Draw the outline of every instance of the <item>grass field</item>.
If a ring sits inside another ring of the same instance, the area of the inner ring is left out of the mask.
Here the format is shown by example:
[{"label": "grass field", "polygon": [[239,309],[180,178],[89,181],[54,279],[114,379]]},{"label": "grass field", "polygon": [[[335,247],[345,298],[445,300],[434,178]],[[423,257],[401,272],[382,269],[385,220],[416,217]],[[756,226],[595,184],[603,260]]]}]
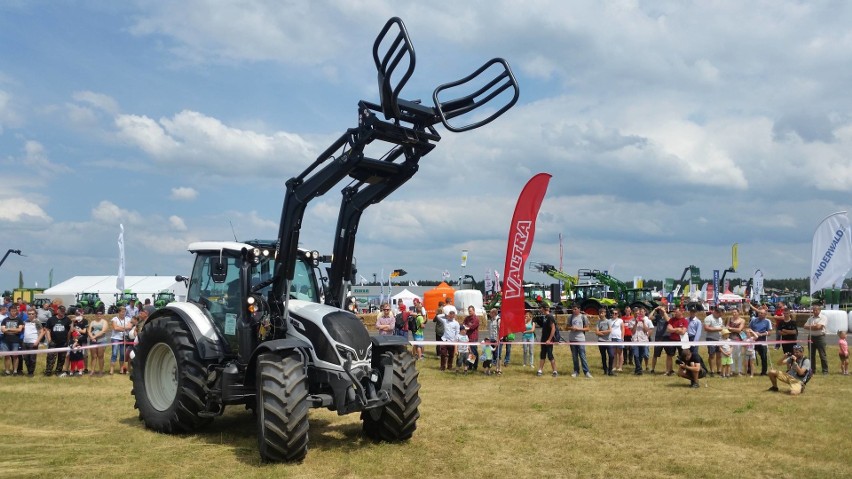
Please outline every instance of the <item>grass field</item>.
[{"label": "grass field", "polygon": [[[325,410],[311,411],[310,449],[303,464],[262,465],[258,458],[254,419],[249,412],[235,406],[196,435],[166,436],[145,430],[137,419],[127,375],[98,378],[0,377],[0,439],[6,447],[0,455],[0,476],[5,477],[408,477],[717,477],[849,477],[848,454],[852,376],[818,375],[800,397],[767,392],[767,378],[707,379],[708,387],[689,389],[684,380],[660,376],[601,377],[597,348],[588,351],[594,379],[571,378],[568,347],[556,347],[562,377],[535,377],[533,369],[521,369],[519,347],[513,363],[501,377],[439,373],[434,355],[419,363],[422,401],[417,431],[411,441],[401,444],[374,443],[361,437],[359,415],[340,416]],[[831,370],[837,372],[837,349],[830,347]]]}]

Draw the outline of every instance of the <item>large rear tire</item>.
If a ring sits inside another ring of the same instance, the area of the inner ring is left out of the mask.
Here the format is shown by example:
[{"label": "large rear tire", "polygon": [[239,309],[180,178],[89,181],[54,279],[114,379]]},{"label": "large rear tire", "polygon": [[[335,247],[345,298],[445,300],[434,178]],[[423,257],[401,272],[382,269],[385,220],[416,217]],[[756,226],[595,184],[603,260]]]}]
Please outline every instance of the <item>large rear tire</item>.
[{"label": "large rear tire", "polygon": [[198,416],[204,410],[206,401],[205,368],[199,356],[188,329],[182,321],[171,317],[160,317],[148,323],[140,334],[139,343],[135,348],[131,378],[133,385],[131,393],[136,397],[135,405],[145,426],[158,432],[169,433],[190,432],[212,420]]},{"label": "large rear tire", "polygon": [[602,308],[602,304],[598,300],[592,299],[587,299],[582,302],[580,306],[580,310],[587,315],[593,315],[597,316]]},{"label": "large rear tire", "polygon": [[392,364],[392,376],[390,395],[390,402],[381,408],[361,412],[364,434],[371,439],[378,441],[397,442],[407,440],[411,438],[416,428],[416,422],[420,415],[418,408],[420,403],[419,392],[420,387],[418,379],[419,373],[416,368],[413,356],[407,350],[396,350],[382,353],[379,362],[390,360]]},{"label": "large rear tire", "polygon": [[256,414],[258,422],[258,443],[261,459],[265,462],[286,462],[301,461],[307,453],[309,438],[309,429],[308,414],[309,410],[307,376],[302,362],[297,354],[292,353],[281,356],[272,353],[259,355],[257,367],[257,401]]}]

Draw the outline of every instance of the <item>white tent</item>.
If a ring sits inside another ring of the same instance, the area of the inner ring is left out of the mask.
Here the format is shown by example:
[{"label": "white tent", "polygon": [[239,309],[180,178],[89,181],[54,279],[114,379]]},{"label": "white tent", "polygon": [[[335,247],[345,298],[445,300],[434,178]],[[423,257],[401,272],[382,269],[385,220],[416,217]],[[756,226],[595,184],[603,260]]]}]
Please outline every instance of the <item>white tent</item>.
[{"label": "white tent", "polygon": [[[61,299],[65,305],[72,305],[76,303],[76,294],[86,292],[99,294],[106,307],[112,306],[116,300],[115,296],[118,292],[116,285],[117,276],[75,276],[46,290],[40,294],[36,295],[37,298]],[[186,298],[187,288],[183,282],[176,282],[173,276],[125,276],[125,288],[136,294],[141,303],[147,298],[153,300],[157,293],[165,290],[175,293],[176,300],[182,301]]]},{"label": "white tent", "polygon": [[[405,304],[407,308],[413,307],[413,301],[415,298],[423,300],[421,297],[413,293],[407,289],[403,289],[403,290],[392,297],[393,305]],[[394,309],[398,309],[397,305]]]},{"label": "white tent", "polygon": [[733,303],[734,302],[741,302],[743,301],[743,297],[736,294],[730,293],[719,294],[719,302],[725,302],[725,303],[729,302]]}]

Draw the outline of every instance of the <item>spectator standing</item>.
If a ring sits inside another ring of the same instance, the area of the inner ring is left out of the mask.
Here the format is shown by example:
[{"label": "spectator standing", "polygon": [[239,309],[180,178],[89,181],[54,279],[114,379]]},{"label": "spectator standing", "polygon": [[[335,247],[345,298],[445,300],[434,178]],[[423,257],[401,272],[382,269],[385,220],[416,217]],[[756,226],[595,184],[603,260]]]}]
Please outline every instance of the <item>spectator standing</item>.
[{"label": "spectator standing", "polygon": [[[772,323],[767,317],[767,311],[765,307],[758,308],[757,316],[750,321],[749,327],[756,335],[756,343],[765,343],[767,337],[771,334],[772,328]],[[755,353],[760,357],[761,367],[761,376],[766,376],[768,367],[767,358],[767,346],[764,344],[755,344]]]},{"label": "spectator standing", "polygon": [[82,314],[78,312],[72,325],[72,334],[76,332],[78,336],[77,335],[78,342],[81,347],[80,351],[83,356],[83,365],[84,363],[83,374],[89,374],[88,365],[88,356],[87,351],[89,350],[82,347],[89,345],[89,340],[88,331],[89,323]]},{"label": "spectator standing", "polygon": [[395,327],[395,319],[391,314],[391,309],[389,303],[383,303],[380,307],[380,313],[377,318],[375,326],[380,335],[393,335]]},{"label": "spectator standing", "polygon": [[[150,298],[146,298],[143,305],[142,310],[146,311],[149,316],[155,312],[156,308],[153,304],[152,306],[151,300]],[[355,303],[350,303],[353,304]]]},{"label": "spectator standing", "polygon": [[617,371],[621,372],[624,364],[633,365],[633,358],[630,352],[630,345],[627,343],[632,343],[632,329],[628,328],[628,323],[633,320],[638,311],[632,310],[629,306],[626,307],[622,316],[622,336],[624,344],[624,348],[618,348],[616,351],[619,355],[617,367]]},{"label": "spectator standing", "polygon": [[[27,315],[27,319],[24,325],[22,344],[24,351],[33,351],[38,350],[40,343],[45,335],[45,331],[38,317],[37,311],[31,307]],[[37,354],[27,354],[22,357],[26,365],[27,373],[28,377],[33,377],[35,371],[37,358]]]},{"label": "spectator standing", "polygon": [[479,342],[478,331],[480,324],[479,316],[476,314],[475,307],[471,305],[468,308],[468,314],[464,320],[463,325],[470,343],[469,352],[475,356],[473,364],[470,368],[474,371],[478,370],[479,357],[478,342]]},{"label": "spectator standing", "polygon": [[[445,331],[444,328],[444,323],[438,320],[439,316],[443,314],[443,309],[445,305],[444,301],[439,301],[437,307],[436,313],[432,320],[435,324],[435,341],[441,341]],[[436,356],[440,356],[440,351],[441,345],[436,346]]]},{"label": "spectator standing", "polygon": [[467,374],[468,366],[472,364],[469,357],[470,352],[469,339],[467,329],[462,325],[459,330],[456,340],[456,342],[460,343],[457,348],[458,350],[458,356],[456,362],[457,369],[456,372],[462,372],[463,374]]},{"label": "spectator standing", "polygon": [[[619,315],[618,309],[613,309],[606,317],[610,322],[610,329],[609,340],[611,344],[610,355],[610,376],[614,376],[616,372],[621,372],[624,362],[624,357],[623,350],[627,347],[621,348],[624,341],[626,330],[626,324]],[[632,330],[631,335],[632,338]]]},{"label": "spectator standing", "polygon": [[731,338],[733,343],[732,348],[732,373],[742,377],[744,371],[743,367],[744,347],[740,344],[746,339],[745,327],[745,323],[740,314],[739,309],[732,310],[732,316],[728,321],[726,326],[731,334]]},{"label": "spectator standing", "polygon": [[827,316],[821,310],[821,305],[816,304],[812,306],[812,316],[808,318],[803,327],[809,334],[810,344],[809,349],[810,365],[812,370],[815,371],[816,359],[814,355],[818,352],[823,374],[828,374],[828,363],[826,353],[825,333],[828,322]]},{"label": "spectator standing", "polygon": [[[722,306],[715,306],[712,310],[710,315],[706,316],[704,320],[703,329],[706,341],[719,342],[721,339],[721,332],[724,328],[723,311]],[[721,355],[718,345],[707,345],[709,374],[711,377],[715,374],[721,374]]]},{"label": "spectator standing", "polygon": [[603,311],[602,309],[596,327],[595,333],[597,337],[598,345],[601,356],[603,375],[615,376],[613,370],[615,361],[614,352],[614,348],[611,347],[610,336],[612,329],[612,322]]},{"label": "spectator standing", "polygon": [[[784,312],[783,319],[778,324],[778,336],[781,341],[796,341],[798,337],[798,327],[792,313],[788,310]],[[785,343],[781,345],[784,353],[792,355],[794,343]]]},{"label": "spectator standing", "polygon": [[104,310],[98,309],[94,320],[90,322],[88,329],[88,334],[91,344],[98,346],[91,349],[91,358],[92,366],[90,374],[93,376],[102,376],[104,372],[104,360],[105,346],[107,342],[107,334],[109,331],[109,324],[104,317]]},{"label": "spectator standing", "polygon": [[[416,308],[414,314],[416,315],[414,319],[415,323],[415,329],[413,332],[414,341],[424,341],[424,325],[426,321],[426,316],[425,309],[421,308]],[[413,348],[413,354],[416,360],[424,360],[424,349],[422,345],[415,345]]]},{"label": "spectator standing", "polygon": [[533,344],[535,341],[535,324],[533,321],[533,317],[531,312],[527,311],[525,314],[525,329],[522,336],[523,346],[523,363],[524,367],[529,366],[534,368],[533,349]]},{"label": "spectator standing", "polygon": [[398,308],[399,312],[395,315],[395,323],[394,334],[403,337],[408,338],[408,321],[410,313],[407,310],[406,305],[399,300],[398,304]]},{"label": "spectator standing", "polygon": [[838,343],[839,353],[840,367],[840,371],[842,375],[848,375],[848,361],[849,357],[847,337],[847,332],[841,329],[838,333]]},{"label": "spectator standing", "polygon": [[[644,308],[640,307],[640,312],[632,323],[631,327],[633,334],[633,344],[632,351],[634,358],[634,375],[643,375],[643,370],[642,365],[644,361],[644,370],[648,371],[649,349],[648,343],[650,339],[650,332],[653,328],[653,324],[645,314]],[[657,307],[663,309],[662,305]]]},{"label": "spectator standing", "polygon": [[[687,336],[690,343],[696,342],[701,340],[701,338],[703,327],[701,320],[696,315],[696,307],[689,307],[689,315],[687,319],[688,326],[687,329]],[[692,353],[697,356],[698,354],[698,346],[691,346]]]},{"label": "spectator standing", "polygon": [[730,338],[730,331],[726,328],[724,328],[721,333],[721,338],[719,349],[719,353],[721,356],[721,369],[720,373],[722,378],[731,378],[731,367],[733,362],[732,358],[733,348],[732,342]]},{"label": "spectator standing", "polygon": [[[781,341],[781,333],[780,324],[785,316],[785,313],[789,310],[787,310],[783,301],[779,301],[776,306],[774,311],[775,321],[776,337],[776,341]],[[776,343],[774,349],[776,350],[780,349],[781,345]]]},{"label": "spectator standing", "polygon": [[[589,329],[589,322],[585,314],[581,313],[578,305],[574,305],[571,316],[568,319],[568,339],[570,343],[585,342],[585,334]],[[589,370],[586,355],[585,345],[570,344],[570,348],[572,355],[573,370],[572,377],[577,377],[580,372],[580,368],[582,365],[582,370],[586,377],[591,378],[592,376]]]},{"label": "spectator standing", "polygon": [[540,350],[540,358],[539,367],[537,372],[537,376],[542,376],[545,359],[549,360],[551,365],[553,378],[558,375],[555,358],[553,354],[553,342],[556,331],[556,320],[550,313],[550,307],[546,304],[542,304],[540,308],[541,314],[538,319],[541,332],[540,342],[542,343]]},{"label": "spectator standing", "polygon": [[110,369],[109,374],[111,375],[115,373],[116,362],[119,362],[119,374],[126,374],[127,370],[124,361],[126,349],[127,334],[131,326],[131,321],[126,315],[126,308],[122,305],[118,310],[117,315],[111,319],[111,342],[112,346],[111,351]]},{"label": "spectator standing", "polygon": [[42,326],[46,325],[48,321],[53,314],[52,310],[50,308],[50,303],[44,303],[40,309],[38,309],[37,313],[38,319]]},{"label": "spectator standing", "polygon": [[72,331],[73,341],[68,354],[70,366],[69,376],[82,376],[84,367],[84,351],[81,346],[80,341],[80,336],[76,331]]},{"label": "spectator standing", "polygon": [[125,316],[129,319],[137,316],[139,312],[139,309],[135,300],[131,298],[129,299],[126,307],[125,308]]},{"label": "spectator standing", "polygon": [[493,347],[494,340],[488,338],[485,342],[483,349],[483,366],[485,375],[491,375],[492,373],[491,369],[493,361],[494,349],[494,345]]},{"label": "spectator standing", "polygon": [[[55,314],[48,320],[47,327],[47,336],[49,348],[67,348],[70,336],[72,326],[71,321],[66,315],[66,307],[63,305],[59,305]],[[45,375],[48,376],[55,374],[60,377],[65,367],[67,352],[47,353]],[[53,367],[55,363],[56,367],[54,371]]]},{"label": "spectator standing", "polygon": [[[460,324],[456,321],[457,311],[453,305],[448,305],[443,307],[443,315],[437,316],[438,321],[442,323],[444,327],[444,333],[440,341],[447,343],[452,343],[456,342],[460,329]],[[440,371],[453,370],[453,365],[455,354],[455,346],[451,344],[440,345],[440,356],[441,360]]]},{"label": "spectator standing", "polygon": [[[13,306],[8,312],[8,316],[0,321],[0,333],[2,333],[2,341],[0,344],[0,351],[5,352],[16,352],[21,350],[21,334],[24,330],[24,322],[20,316],[17,307]],[[17,375],[20,356],[4,356],[4,373],[6,376]]]},{"label": "spectator standing", "polygon": [[[653,324],[654,328],[654,338],[655,342],[663,342],[668,338],[668,334],[667,330],[668,326],[669,316],[665,307],[660,306],[654,309],[654,320]],[[651,375],[656,373],[655,369],[658,358],[659,358],[664,350],[663,346],[658,344],[654,346],[654,353],[651,365]]]},{"label": "spectator standing", "polygon": [[[669,341],[679,343],[682,337],[687,334],[688,322],[683,316],[683,311],[681,308],[677,308],[674,312],[674,317],[668,321],[667,332]],[[666,375],[670,376],[674,374],[673,367],[673,358],[677,353],[678,347],[675,345],[665,347],[666,356]]]}]

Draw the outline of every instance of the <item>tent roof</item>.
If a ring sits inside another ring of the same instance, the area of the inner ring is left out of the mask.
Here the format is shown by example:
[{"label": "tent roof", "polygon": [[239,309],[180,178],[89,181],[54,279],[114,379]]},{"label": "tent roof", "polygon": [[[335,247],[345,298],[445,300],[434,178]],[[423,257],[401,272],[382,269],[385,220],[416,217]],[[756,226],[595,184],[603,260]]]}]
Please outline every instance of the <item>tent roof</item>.
[{"label": "tent roof", "polygon": [[413,293],[407,289],[403,289],[402,291],[392,296],[392,299],[396,300],[401,299],[408,299],[419,298],[421,297]]},{"label": "tent roof", "polygon": [[[50,295],[73,294],[84,292],[90,292],[104,294],[113,294],[118,292],[116,285],[117,276],[76,276],[45,290],[43,294]],[[151,294],[162,290],[185,291],[186,287],[183,282],[176,282],[174,277],[164,276],[125,276],[125,289],[129,289],[134,293]]]}]

